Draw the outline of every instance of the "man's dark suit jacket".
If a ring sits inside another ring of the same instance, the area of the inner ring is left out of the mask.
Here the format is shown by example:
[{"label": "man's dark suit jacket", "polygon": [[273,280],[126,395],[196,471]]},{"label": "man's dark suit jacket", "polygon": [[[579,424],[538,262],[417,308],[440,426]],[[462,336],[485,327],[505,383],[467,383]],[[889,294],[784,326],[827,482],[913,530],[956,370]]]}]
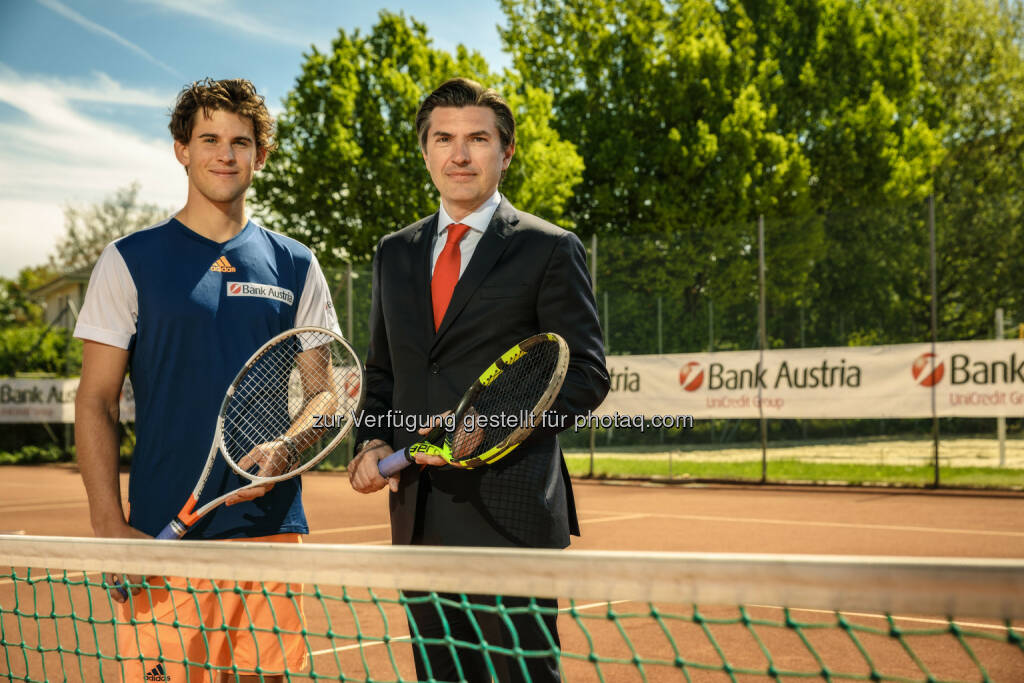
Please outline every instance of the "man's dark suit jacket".
[{"label": "man's dark suit jacket", "polygon": [[[576,235],[514,208],[503,197],[456,287],[439,331],[434,330],[430,289],[431,249],[437,231],[438,213],[381,239],[374,260],[369,350],[366,365],[367,396],[364,414],[384,418],[390,409],[403,416],[431,416],[453,408],[466,389],[502,353],[516,343],[538,332],[556,332],[566,339],[572,356],[563,388],[552,409],[567,416],[565,427],[573,428],[573,417],[598,407],[609,388],[599,324],[583,247]],[[402,471],[399,490],[390,496],[392,540],[396,545],[412,543],[417,516],[427,516],[434,534],[425,542],[447,545],[518,546],[560,548],[569,545],[569,535],[579,533],[571,486],[554,429],[536,430],[522,445],[496,464],[472,470],[412,466]],[[363,423],[357,439],[382,438],[397,449],[423,438],[405,428],[371,427]]]}]

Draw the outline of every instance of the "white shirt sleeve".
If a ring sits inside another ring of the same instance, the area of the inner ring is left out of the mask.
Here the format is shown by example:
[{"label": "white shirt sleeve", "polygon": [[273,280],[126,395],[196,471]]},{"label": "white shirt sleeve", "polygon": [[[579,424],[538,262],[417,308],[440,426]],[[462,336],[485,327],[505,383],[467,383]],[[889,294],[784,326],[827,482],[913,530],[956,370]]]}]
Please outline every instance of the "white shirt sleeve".
[{"label": "white shirt sleeve", "polygon": [[138,299],[136,287],[126,264],[114,242],[105,247],[92,272],[85,298],[74,332],[75,337],[127,349],[135,332],[138,315]]},{"label": "white shirt sleeve", "polygon": [[341,333],[335,309],[331,297],[328,285],[316,258],[314,254],[309,267],[305,283],[296,311],[295,327],[310,326],[326,328],[340,335]]}]

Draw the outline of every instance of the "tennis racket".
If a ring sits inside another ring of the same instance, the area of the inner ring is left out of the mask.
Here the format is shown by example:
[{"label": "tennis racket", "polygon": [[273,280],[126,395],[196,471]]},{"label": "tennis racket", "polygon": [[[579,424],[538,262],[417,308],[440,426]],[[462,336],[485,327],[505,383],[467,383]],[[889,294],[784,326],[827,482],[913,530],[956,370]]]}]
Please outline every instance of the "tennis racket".
[{"label": "tennis racket", "polygon": [[515,449],[542,421],[542,414],[551,406],[563,383],[569,362],[568,346],[562,337],[553,333],[541,333],[516,344],[485,370],[463,396],[451,415],[437,424],[423,440],[393,453],[378,462],[378,470],[384,478],[390,477],[415,462],[415,455],[419,453],[439,456],[452,466],[469,469],[496,462]]},{"label": "tennis racket", "polygon": [[[349,432],[364,398],[363,367],[350,345],[337,333],[317,327],[300,327],[286,331],[269,340],[249,358],[227,389],[217,418],[214,436],[205,466],[190,497],[180,511],[155,538],[160,539],[179,539],[201,518],[239,491],[292,478],[308,470],[324,459]],[[195,509],[219,453],[231,469],[249,482]],[[127,591],[119,585],[121,596],[127,598]]]}]

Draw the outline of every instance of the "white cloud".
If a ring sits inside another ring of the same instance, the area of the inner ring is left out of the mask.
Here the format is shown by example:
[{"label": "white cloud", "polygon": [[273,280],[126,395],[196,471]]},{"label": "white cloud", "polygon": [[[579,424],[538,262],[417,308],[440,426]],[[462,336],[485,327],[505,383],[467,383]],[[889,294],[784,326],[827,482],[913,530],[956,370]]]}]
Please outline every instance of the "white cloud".
[{"label": "white cloud", "polygon": [[184,78],[178,71],[161,61],[139,46],[109,29],[90,20],[57,0],[37,0],[37,2],[93,33],[106,37],[121,45],[180,79]]},{"label": "white cloud", "polygon": [[[185,189],[185,176],[173,156],[170,137],[147,138],[112,117],[102,120],[90,118],[75,107],[81,101],[164,108],[174,97],[124,88],[104,74],[96,74],[91,81],[36,80],[22,76],[0,64],[0,101],[21,112],[0,124],[0,136],[6,143],[0,147],[0,231],[4,244],[18,244],[17,249],[5,249],[0,274],[9,278],[25,265],[42,264],[62,226],[62,212],[65,205],[97,202],[117,189],[137,180],[141,185],[140,200],[168,207],[181,205]],[[165,111],[154,112],[164,123]]]},{"label": "white cloud", "polygon": [[14,278],[21,268],[31,265],[40,265],[46,263],[63,228],[63,215],[61,206],[52,203],[10,199],[0,199],[0,233],[3,237],[4,248],[0,250],[0,277]]},{"label": "white cloud", "polygon": [[223,0],[206,0],[202,2],[191,0],[145,0],[151,4],[156,5],[168,11],[184,14],[219,23],[229,28],[286,45],[301,47],[308,47],[312,42],[307,35],[292,32],[277,24],[264,22],[257,18],[251,7],[238,6],[232,2]]},{"label": "white cloud", "polygon": [[[90,80],[63,80],[56,78],[34,79],[35,83],[43,85],[59,93],[64,98],[72,101],[105,103],[157,108],[166,111],[173,100],[174,93],[126,88],[106,74],[94,71]],[[0,77],[4,80],[18,78],[16,73],[0,64]]]}]

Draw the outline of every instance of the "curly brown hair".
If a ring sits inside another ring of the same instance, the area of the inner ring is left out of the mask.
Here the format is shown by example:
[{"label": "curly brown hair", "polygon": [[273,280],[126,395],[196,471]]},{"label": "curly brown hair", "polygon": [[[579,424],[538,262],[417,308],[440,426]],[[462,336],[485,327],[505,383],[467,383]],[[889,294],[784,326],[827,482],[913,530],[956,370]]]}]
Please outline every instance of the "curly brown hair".
[{"label": "curly brown hair", "polygon": [[257,148],[273,151],[277,145],[274,135],[274,122],[266,107],[264,98],[257,92],[254,85],[248,79],[229,79],[215,80],[207,78],[182,88],[171,114],[169,128],[174,140],[187,145],[191,138],[196,114],[200,109],[207,115],[212,111],[224,110],[252,120]]}]

